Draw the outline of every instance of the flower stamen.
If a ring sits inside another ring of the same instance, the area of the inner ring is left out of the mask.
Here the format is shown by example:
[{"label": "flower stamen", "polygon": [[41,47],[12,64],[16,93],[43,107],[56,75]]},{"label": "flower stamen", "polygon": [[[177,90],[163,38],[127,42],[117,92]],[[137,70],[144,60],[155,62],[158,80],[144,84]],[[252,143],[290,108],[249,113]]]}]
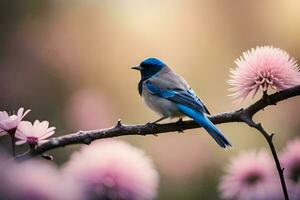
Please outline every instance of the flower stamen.
[{"label": "flower stamen", "polygon": [[235,100],[240,99],[240,102],[244,99],[250,94],[254,97],[258,90],[259,89],[264,92],[267,92],[270,88],[276,91],[280,91],[300,84],[300,74],[298,66],[295,60],[289,56],[286,52],[278,48],[274,48],[269,46],[265,46],[263,47],[258,47],[244,52],[242,56],[235,61],[237,68],[231,70],[231,78],[228,82],[232,87],[230,90],[234,93],[230,96],[233,96]]}]

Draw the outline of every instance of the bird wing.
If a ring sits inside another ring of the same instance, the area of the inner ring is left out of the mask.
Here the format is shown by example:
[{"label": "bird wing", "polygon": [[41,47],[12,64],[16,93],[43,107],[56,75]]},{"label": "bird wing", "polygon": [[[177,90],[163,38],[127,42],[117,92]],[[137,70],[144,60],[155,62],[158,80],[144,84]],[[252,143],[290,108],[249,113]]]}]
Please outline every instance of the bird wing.
[{"label": "bird wing", "polygon": [[187,89],[181,88],[183,87],[173,88],[175,89],[161,87],[157,85],[154,81],[149,80],[144,83],[146,85],[144,85],[148,92],[149,92],[153,95],[156,95],[162,98],[168,99],[169,100],[175,103],[178,103],[189,107],[197,111],[202,112],[209,114],[211,114],[209,112],[199,97],[196,96],[194,92],[191,88]]}]

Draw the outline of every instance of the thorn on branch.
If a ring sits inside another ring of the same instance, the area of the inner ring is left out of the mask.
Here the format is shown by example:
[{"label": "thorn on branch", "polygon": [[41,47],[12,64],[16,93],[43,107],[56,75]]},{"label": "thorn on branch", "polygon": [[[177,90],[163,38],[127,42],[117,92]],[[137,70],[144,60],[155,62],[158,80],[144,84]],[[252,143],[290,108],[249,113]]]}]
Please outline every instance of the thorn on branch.
[{"label": "thorn on branch", "polygon": [[122,119],[118,119],[117,123],[115,127],[119,128],[123,126],[121,120]]},{"label": "thorn on branch", "polygon": [[[253,126],[261,132],[265,132],[265,130],[263,128],[261,123],[260,122],[258,123],[252,122],[255,123],[255,126]],[[269,135],[268,133],[267,135]]]},{"label": "thorn on branch", "polygon": [[81,130],[79,130],[77,134],[79,135],[83,135],[85,132]]}]

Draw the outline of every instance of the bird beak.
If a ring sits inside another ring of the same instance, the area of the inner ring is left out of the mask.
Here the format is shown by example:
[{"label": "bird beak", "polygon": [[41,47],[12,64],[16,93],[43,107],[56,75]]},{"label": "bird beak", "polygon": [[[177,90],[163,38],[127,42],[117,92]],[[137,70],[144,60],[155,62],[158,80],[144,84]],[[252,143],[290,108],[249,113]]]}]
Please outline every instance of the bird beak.
[{"label": "bird beak", "polygon": [[140,71],[141,69],[141,68],[138,64],[138,66],[131,67],[131,69],[132,69]]}]

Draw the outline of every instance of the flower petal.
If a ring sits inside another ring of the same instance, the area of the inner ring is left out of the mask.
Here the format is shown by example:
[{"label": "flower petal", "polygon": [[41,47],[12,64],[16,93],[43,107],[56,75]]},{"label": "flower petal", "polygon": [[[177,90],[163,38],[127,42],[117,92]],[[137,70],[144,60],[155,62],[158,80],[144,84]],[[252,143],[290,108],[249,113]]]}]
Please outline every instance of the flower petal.
[{"label": "flower petal", "polygon": [[29,109],[27,110],[26,110],[24,114],[20,117],[20,121],[21,120],[32,110]]},{"label": "flower petal", "polygon": [[3,136],[7,134],[7,132],[3,130],[0,130],[0,136]]},{"label": "flower petal", "polygon": [[53,135],[55,132],[56,131],[51,131],[46,134],[40,137],[40,139],[44,139],[49,137]]},{"label": "flower petal", "polygon": [[26,143],[26,141],[22,140],[20,140],[15,143],[17,145],[21,145]]},{"label": "flower petal", "polygon": [[235,64],[238,66],[234,69],[230,69],[230,79],[228,82],[231,87],[233,94],[234,99],[241,99],[241,101],[251,94],[252,94],[253,98],[259,90],[266,92],[270,90],[275,91],[280,91],[300,84],[300,74],[298,66],[294,58],[291,57],[286,51],[270,46],[266,46],[260,47],[243,52],[242,56],[235,60]]}]

